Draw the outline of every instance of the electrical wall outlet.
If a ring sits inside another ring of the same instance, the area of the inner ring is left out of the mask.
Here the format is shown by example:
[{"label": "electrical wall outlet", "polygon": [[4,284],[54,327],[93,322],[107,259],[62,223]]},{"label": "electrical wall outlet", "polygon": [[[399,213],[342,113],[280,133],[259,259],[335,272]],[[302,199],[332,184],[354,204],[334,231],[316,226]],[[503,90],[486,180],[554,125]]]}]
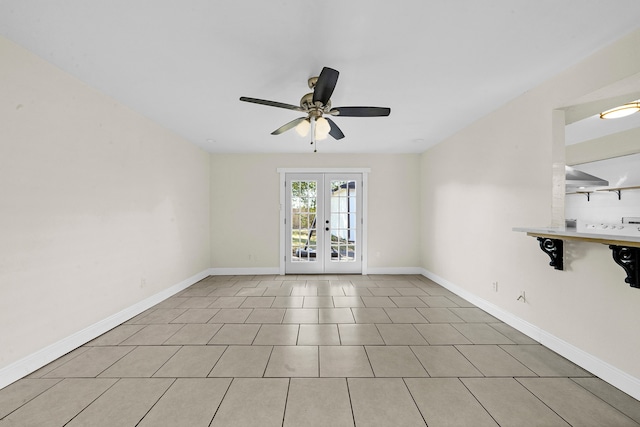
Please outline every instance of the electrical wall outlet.
[{"label": "electrical wall outlet", "polygon": [[495,281],[493,282],[492,283],[492,288],[494,292],[498,292],[498,283],[499,282]]}]

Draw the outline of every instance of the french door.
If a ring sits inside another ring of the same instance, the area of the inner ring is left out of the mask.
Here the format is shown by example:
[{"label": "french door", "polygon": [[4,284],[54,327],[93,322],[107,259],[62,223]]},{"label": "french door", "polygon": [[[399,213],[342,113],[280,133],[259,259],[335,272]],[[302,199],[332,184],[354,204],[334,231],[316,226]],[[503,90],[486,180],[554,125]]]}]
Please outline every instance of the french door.
[{"label": "french door", "polygon": [[362,273],[362,174],[356,173],[288,173],[285,180],[286,202],[285,265],[285,272],[289,274]]}]

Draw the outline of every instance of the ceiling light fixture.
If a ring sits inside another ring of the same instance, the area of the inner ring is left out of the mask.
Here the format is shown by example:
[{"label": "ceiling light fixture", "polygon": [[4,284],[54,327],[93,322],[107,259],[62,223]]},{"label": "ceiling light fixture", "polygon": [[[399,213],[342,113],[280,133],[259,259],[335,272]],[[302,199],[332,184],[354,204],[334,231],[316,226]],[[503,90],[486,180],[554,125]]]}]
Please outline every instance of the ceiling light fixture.
[{"label": "ceiling light fixture", "polygon": [[640,99],[635,101],[631,102],[600,113],[600,119],[612,119],[625,117],[640,111]]},{"label": "ceiling light fixture", "polygon": [[[325,140],[328,136],[331,129],[329,122],[323,117],[318,117],[315,121],[315,140]],[[308,135],[311,127],[310,121],[311,120],[307,119],[300,122],[295,128],[296,132],[301,136],[304,137]]]},{"label": "ceiling light fixture", "polygon": [[331,129],[329,122],[323,117],[320,117],[316,119],[315,135],[317,140],[325,140],[327,137]]},{"label": "ceiling light fixture", "polygon": [[309,134],[310,125],[310,121],[307,119],[302,121],[295,127],[296,132],[302,137],[304,137]]}]

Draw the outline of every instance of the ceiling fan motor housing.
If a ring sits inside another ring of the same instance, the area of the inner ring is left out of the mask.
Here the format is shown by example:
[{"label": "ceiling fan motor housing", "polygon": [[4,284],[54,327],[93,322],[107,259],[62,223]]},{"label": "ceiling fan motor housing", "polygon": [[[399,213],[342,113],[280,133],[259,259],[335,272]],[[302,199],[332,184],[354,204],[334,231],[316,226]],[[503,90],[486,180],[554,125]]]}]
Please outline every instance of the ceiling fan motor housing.
[{"label": "ceiling fan motor housing", "polygon": [[319,114],[316,115],[318,116],[322,115],[323,112],[327,114],[331,107],[331,101],[329,100],[324,106],[318,102],[314,105],[313,98],[313,93],[307,93],[301,98],[300,102],[300,106],[307,112],[311,113],[314,111]]}]

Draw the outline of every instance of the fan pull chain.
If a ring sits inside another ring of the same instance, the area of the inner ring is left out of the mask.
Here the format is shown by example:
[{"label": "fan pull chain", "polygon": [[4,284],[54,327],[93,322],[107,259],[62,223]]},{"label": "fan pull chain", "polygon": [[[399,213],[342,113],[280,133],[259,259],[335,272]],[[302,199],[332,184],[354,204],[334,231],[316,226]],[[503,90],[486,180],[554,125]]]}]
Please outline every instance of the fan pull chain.
[{"label": "fan pull chain", "polygon": [[315,136],[316,126],[316,117],[312,115],[311,120],[311,125],[310,129],[311,137],[311,145],[313,145],[314,149],[314,153],[317,153],[316,134]]}]

